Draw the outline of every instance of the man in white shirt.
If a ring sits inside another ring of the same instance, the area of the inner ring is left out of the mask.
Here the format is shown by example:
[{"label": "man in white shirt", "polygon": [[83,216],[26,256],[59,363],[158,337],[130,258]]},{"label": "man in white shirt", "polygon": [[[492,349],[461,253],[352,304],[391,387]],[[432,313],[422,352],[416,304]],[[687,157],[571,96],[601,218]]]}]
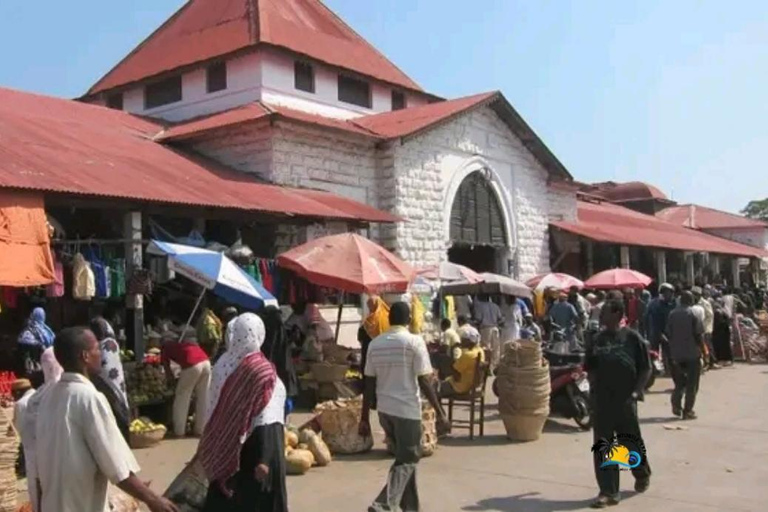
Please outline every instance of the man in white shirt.
[{"label": "man in white shirt", "polygon": [[694,313],[701,322],[704,328],[703,340],[707,347],[709,354],[706,362],[710,368],[719,368],[714,357],[714,349],[712,345],[712,336],[714,329],[714,309],[709,299],[709,294],[708,290],[702,290],[701,287],[696,286],[691,289],[694,299],[694,305],[692,309]]},{"label": "man in white shirt", "polygon": [[369,346],[365,370],[365,388],[360,430],[361,436],[371,436],[370,411],[372,404],[376,400],[381,425],[387,437],[394,444],[395,462],[389,472],[387,483],[368,511],[377,512],[401,510],[405,512],[420,512],[418,491],[416,485],[416,467],[421,455],[422,416],[419,389],[424,394],[436,412],[438,434],[447,433],[450,429],[430,380],[433,372],[424,340],[419,336],[409,333],[410,311],[408,303],[398,302],[391,306],[389,318],[391,329],[372,340]]},{"label": "man in white shirt", "polygon": [[498,365],[501,353],[501,339],[499,327],[504,323],[504,318],[498,305],[490,299],[489,295],[479,295],[474,305],[474,322],[480,330],[482,348],[491,350],[491,369],[494,370]]},{"label": "man in white shirt", "polygon": [[138,479],[135,473],[139,471],[138,465],[117,426],[115,418],[105,397],[99,393],[87,377],[89,373],[98,373],[101,363],[99,345],[93,333],[86,328],[76,327],[63,330],[54,341],[54,354],[64,370],[61,380],[43,392],[37,415],[36,428],[36,459],[38,471],[42,512],[105,512],[107,505],[107,488],[110,481],[135,498],[147,504],[151,512],[178,512],[177,506],[157,495]]}]

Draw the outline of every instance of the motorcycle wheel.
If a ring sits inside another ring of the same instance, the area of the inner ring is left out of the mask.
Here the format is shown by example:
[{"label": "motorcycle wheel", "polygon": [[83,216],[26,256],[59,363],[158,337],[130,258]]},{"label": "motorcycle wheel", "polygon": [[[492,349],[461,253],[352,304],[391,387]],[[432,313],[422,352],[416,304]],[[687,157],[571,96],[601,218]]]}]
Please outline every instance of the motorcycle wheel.
[{"label": "motorcycle wheel", "polygon": [[574,420],[581,429],[586,430],[590,430],[592,426],[592,419],[589,405],[587,399],[583,395],[574,396],[574,404],[578,413],[574,416]]},{"label": "motorcycle wheel", "polygon": [[655,383],[656,377],[655,371],[653,372],[652,372],[645,386],[645,390],[647,391],[651,389],[654,383]]}]

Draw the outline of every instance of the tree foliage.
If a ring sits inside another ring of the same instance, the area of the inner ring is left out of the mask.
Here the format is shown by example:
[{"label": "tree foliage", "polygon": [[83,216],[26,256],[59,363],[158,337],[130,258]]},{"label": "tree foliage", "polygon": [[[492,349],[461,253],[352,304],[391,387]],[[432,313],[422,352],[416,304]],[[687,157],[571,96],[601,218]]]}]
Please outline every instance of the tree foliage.
[{"label": "tree foliage", "polygon": [[745,216],[750,218],[763,220],[768,221],[768,198],[764,199],[750,201],[747,205],[741,212]]}]

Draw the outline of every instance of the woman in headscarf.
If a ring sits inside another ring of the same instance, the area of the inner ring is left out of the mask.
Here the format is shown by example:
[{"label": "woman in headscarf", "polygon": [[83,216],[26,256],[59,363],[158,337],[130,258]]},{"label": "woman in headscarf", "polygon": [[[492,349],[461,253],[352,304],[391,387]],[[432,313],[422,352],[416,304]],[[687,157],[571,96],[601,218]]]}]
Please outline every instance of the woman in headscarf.
[{"label": "woman in headscarf", "polygon": [[264,354],[275,366],[279,379],[285,384],[289,404],[292,404],[292,398],[298,396],[298,380],[293,362],[293,345],[287,334],[282,318],[281,312],[277,307],[271,306],[264,309],[261,316],[265,326],[266,334],[265,340],[261,350]]},{"label": "woman in headscarf", "polygon": [[733,363],[733,354],[731,344],[731,320],[728,315],[723,299],[717,298],[714,304],[714,315],[712,341],[715,359],[720,363],[728,365]]},{"label": "woman in headscarf", "polygon": [[91,380],[96,388],[106,397],[117,421],[118,426],[125,439],[129,441],[131,415],[127,397],[123,367],[120,355],[120,348],[111,325],[102,317],[95,317],[90,324],[90,328],[98,341],[101,354],[101,371],[96,375],[91,375]]},{"label": "woman in headscarf", "polygon": [[225,510],[235,512],[288,512],[285,480],[284,443],[284,409],[286,397],[285,387],[278,377],[274,367],[260,350],[265,340],[265,325],[256,314],[245,313],[235,321],[230,349],[221,357],[214,369],[211,397],[214,408],[200,443],[198,454],[210,484],[203,512],[211,512]]},{"label": "woman in headscarf", "polygon": [[361,345],[361,371],[364,370],[367,358],[367,353],[370,342],[381,334],[389,330],[390,326],[389,321],[389,307],[387,303],[377,295],[369,296],[367,303],[368,314],[362,323],[358,331],[357,338]]},{"label": "woman in headscarf", "polygon": [[53,346],[55,335],[46,322],[46,314],[44,309],[40,307],[34,308],[18,338],[18,346],[17,350],[19,367],[17,373],[31,380],[34,387],[38,387],[42,384],[43,378],[41,359],[43,352]]}]

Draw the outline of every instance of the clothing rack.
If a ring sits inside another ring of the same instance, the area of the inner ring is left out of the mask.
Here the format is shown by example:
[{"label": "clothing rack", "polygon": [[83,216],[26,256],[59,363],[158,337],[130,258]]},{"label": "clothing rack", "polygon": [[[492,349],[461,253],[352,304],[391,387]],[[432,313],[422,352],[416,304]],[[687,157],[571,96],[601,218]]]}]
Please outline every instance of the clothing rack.
[{"label": "clothing rack", "polygon": [[51,240],[51,245],[63,245],[82,244],[87,245],[91,244],[96,245],[111,245],[109,244],[120,245],[129,243],[134,244],[140,243],[143,245],[148,245],[152,241],[147,239],[104,239],[90,238],[88,239],[75,239],[55,240]]}]

